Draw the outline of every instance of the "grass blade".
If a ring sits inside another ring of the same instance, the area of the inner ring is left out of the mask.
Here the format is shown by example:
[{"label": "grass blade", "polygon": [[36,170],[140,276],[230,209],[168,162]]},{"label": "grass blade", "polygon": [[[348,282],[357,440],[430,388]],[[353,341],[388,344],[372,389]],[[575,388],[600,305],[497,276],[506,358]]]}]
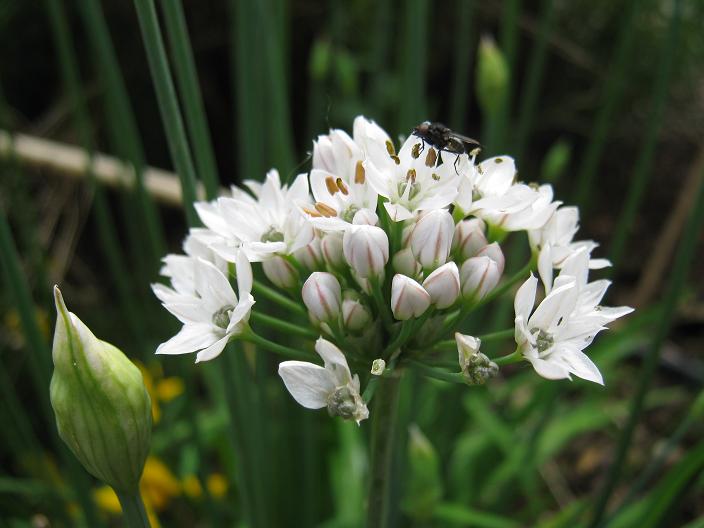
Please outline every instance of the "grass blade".
[{"label": "grass blade", "polygon": [[396,125],[398,132],[407,133],[418,123],[427,119],[426,92],[427,63],[428,55],[427,51],[429,26],[429,4],[427,0],[409,0],[405,5],[403,11],[403,35],[399,47],[401,51],[400,82],[401,87],[398,106],[395,110],[398,117]]},{"label": "grass blade", "polygon": [[181,95],[197,171],[204,184],[208,198],[216,198],[218,190],[218,173],[209,130],[198,80],[196,67],[182,5],[180,0],[169,0],[161,3],[175,67],[176,77]]},{"label": "grass blade", "polygon": [[451,98],[450,115],[448,120],[450,127],[458,131],[464,131],[468,113],[471,96],[470,90],[471,84],[470,78],[474,51],[472,44],[473,40],[474,22],[474,2],[462,1],[457,7],[457,28],[455,32],[455,60],[453,68],[454,75]]}]

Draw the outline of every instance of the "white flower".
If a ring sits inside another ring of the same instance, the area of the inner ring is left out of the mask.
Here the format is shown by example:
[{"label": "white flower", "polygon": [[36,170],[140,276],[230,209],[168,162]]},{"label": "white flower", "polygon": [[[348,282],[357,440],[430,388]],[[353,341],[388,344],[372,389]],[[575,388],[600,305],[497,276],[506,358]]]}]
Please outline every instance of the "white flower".
[{"label": "white flower", "polygon": [[299,175],[290,187],[281,184],[278,172],[272,169],[267,175],[264,184],[250,181],[245,182],[256,198],[251,198],[241,191],[237,192],[232,198],[225,197],[219,198],[216,202],[195,204],[196,210],[205,225],[221,237],[220,243],[213,243],[210,247],[231,262],[237,247],[241,246],[250,261],[254,262],[266,260],[276,254],[291,254],[310,243],[314,235],[313,228],[299,210],[297,204],[307,202],[309,198],[307,178],[305,174]]},{"label": "white flower", "polygon": [[308,278],[304,284],[302,290],[302,297],[305,305],[316,320],[324,322],[336,321],[341,311],[341,287],[336,277],[330,273],[324,272],[314,272]]},{"label": "white flower", "polygon": [[345,258],[350,266],[360,278],[367,278],[379,275],[383,270],[389,258],[389,244],[388,237],[385,231],[378,227],[366,225],[354,225],[345,231],[343,239],[343,251]]},{"label": "white flower", "polygon": [[[239,254],[236,263],[238,290],[239,295],[235,294],[226,276],[215,265],[200,258],[191,259],[193,279],[193,291],[188,292],[175,290],[160,284],[153,284],[152,288],[155,294],[162,302],[165,308],[180,320],[184,326],[178,334],[157,348],[156,354],[182,354],[198,351],[196,362],[211,360],[219,355],[229,340],[246,330],[250,313],[254,300],[251,294],[252,280],[251,266],[243,254]],[[172,278],[172,284],[180,282]],[[184,266],[184,273],[192,273],[186,270]]]},{"label": "white flower", "polygon": [[407,320],[411,318],[416,318],[423,314],[429,307],[431,302],[431,298],[427,291],[419,284],[411,278],[397,273],[393,278],[392,282],[391,297],[391,307],[394,317],[398,320]]},{"label": "white flower", "polygon": [[433,304],[439,309],[447,308],[453,304],[459,295],[460,291],[460,280],[458,266],[453,262],[448,262],[431,273],[424,281],[422,285],[429,295]]},{"label": "white flower", "polygon": [[459,172],[468,170],[467,155],[460,155],[461,162],[457,166],[457,173],[454,162],[449,161],[438,165],[438,151],[426,142],[425,147],[418,137],[410,135],[396,156],[391,143],[387,143],[388,152],[386,156],[381,155],[369,156],[364,163],[369,183],[378,194],[389,200],[383,203],[389,216],[393,221],[401,221],[410,219],[419,211],[443,208],[451,204],[457,195],[460,177]]},{"label": "white flower", "polygon": [[608,281],[597,281],[587,284],[588,256],[585,252],[577,255],[566,264],[553,287],[531,315],[536,296],[537,280],[533,275],[519,288],[514,303],[516,317],[515,322],[516,341],[521,352],[532,365],[538,374],[548,379],[570,378],[570,373],[594,383],[603,384],[603,379],[598,369],[582,350],[588,346],[599,332],[605,329],[605,324],[632,311],[629,307],[610,308],[597,306],[608,287]]},{"label": "white flower", "polygon": [[324,368],[311,363],[298,361],[287,361],[280,364],[278,371],[287,389],[296,401],[305,408],[316,409],[327,407],[329,412],[333,416],[339,416],[344,419],[355,420],[358,424],[369,416],[368,410],[359,393],[360,389],[360,383],[357,375],[352,376],[344,354],[333,344],[320,337],[316,342],[315,349],[324,362]]},{"label": "white flower", "polygon": [[436,209],[421,214],[410,233],[409,242],[414,255],[420,263],[426,270],[435,268],[445,263],[449,255],[455,225],[451,214],[445,209]]},{"label": "white flower", "polygon": [[312,169],[310,175],[311,190],[316,201],[314,207],[304,209],[315,227],[325,230],[342,230],[352,223],[356,213],[361,210],[376,210],[377,194],[367,183],[363,162],[365,155],[361,148],[343,130],[332,130],[328,136],[320,136],[314,144]]}]

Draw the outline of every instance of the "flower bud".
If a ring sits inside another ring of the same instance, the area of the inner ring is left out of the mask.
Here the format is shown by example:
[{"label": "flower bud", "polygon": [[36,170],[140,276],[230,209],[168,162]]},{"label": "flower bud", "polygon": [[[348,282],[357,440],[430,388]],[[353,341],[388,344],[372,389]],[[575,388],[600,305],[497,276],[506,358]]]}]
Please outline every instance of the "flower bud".
[{"label": "flower bud", "polygon": [[489,292],[495,288],[499,281],[501,274],[498,263],[487,256],[477,256],[469,259],[464,262],[460,271],[460,279],[462,287],[462,294],[464,298],[478,301],[484,298]]},{"label": "flower bud", "polygon": [[338,269],[346,265],[343,253],[343,241],[342,233],[338,232],[330,232],[323,237],[321,241],[321,250],[323,257],[327,264],[333,268]]},{"label": "flower bud", "polygon": [[503,274],[505,264],[505,260],[504,255],[501,248],[497,242],[494,242],[488,245],[487,245],[480,250],[475,256],[486,256],[490,258],[498,264],[499,274]]},{"label": "flower bud", "polygon": [[376,226],[378,223],[378,216],[373,210],[364,208],[356,212],[353,218],[352,223],[355,225],[365,225]]},{"label": "flower bud", "polygon": [[425,269],[433,269],[445,263],[449,255],[454,229],[454,222],[450,213],[445,209],[436,209],[423,214],[416,223],[409,237],[409,243],[414,255]]},{"label": "flower bud", "polygon": [[381,376],[386,368],[386,364],[385,360],[381,358],[378,358],[373,361],[370,373],[375,376]]},{"label": "flower bud", "polygon": [[276,286],[283,289],[289,289],[297,286],[300,277],[298,272],[293,265],[281,256],[275,255],[273,258],[263,261],[262,266],[265,276]]},{"label": "flower bud", "polygon": [[505,59],[501,51],[496,45],[493,39],[489,37],[482,37],[479,45],[477,61],[476,91],[479,104],[484,115],[488,116],[496,114],[504,103],[508,82],[509,70]]},{"label": "flower bud", "polygon": [[455,337],[458,349],[460,369],[470,384],[477,385],[481,385],[488,379],[498,374],[498,365],[490,360],[487,356],[479,351],[481,343],[480,339],[472,336],[456,333]]},{"label": "flower bud", "polygon": [[349,330],[353,332],[359,331],[365,328],[371,320],[371,315],[368,309],[361,303],[357,294],[352,290],[345,291],[342,307],[343,325]]},{"label": "flower bud", "polygon": [[452,244],[452,251],[457,253],[458,259],[464,260],[476,256],[477,253],[488,244],[485,234],[486,225],[483,220],[476,218],[463,220],[458,223],[455,228]]},{"label": "flower bud", "polygon": [[439,309],[443,309],[452,305],[459,295],[460,289],[460,280],[458,266],[453,262],[448,262],[431,273],[424,281],[422,287],[430,294],[431,302]]},{"label": "flower bud", "polygon": [[309,277],[304,284],[302,290],[302,297],[305,304],[312,316],[317,320],[321,322],[328,322],[336,320],[340,313],[341,309],[341,287],[336,277],[330,273],[324,272],[314,272]]},{"label": "flower bud", "polygon": [[343,239],[343,253],[348,263],[361,279],[376,276],[382,272],[389,258],[389,244],[387,235],[380,227],[364,225],[352,225],[345,233]]},{"label": "flower bud", "polygon": [[57,319],[52,352],[54,368],[50,386],[50,396],[59,434],[87,471],[109,485],[118,492],[134,493],[137,489],[149,448],[152,424],[151,403],[139,369],[116,347],[95,337],[88,327],[67,309],[59,289],[55,286],[54,291]]},{"label": "flower bud", "polygon": [[393,270],[401,274],[412,277],[416,276],[423,270],[413,254],[410,248],[405,248],[394,255],[392,259]]},{"label": "flower bud", "polygon": [[323,257],[320,246],[320,240],[316,237],[307,245],[297,250],[293,253],[293,257],[307,270],[312,271],[323,268]]},{"label": "flower bud", "polygon": [[393,279],[391,293],[391,307],[394,317],[398,320],[405,320],[422,315],[427,310],[430,305],[431,300],[430,296],[421,285],[412,279],[404,275],[396,274]]}]

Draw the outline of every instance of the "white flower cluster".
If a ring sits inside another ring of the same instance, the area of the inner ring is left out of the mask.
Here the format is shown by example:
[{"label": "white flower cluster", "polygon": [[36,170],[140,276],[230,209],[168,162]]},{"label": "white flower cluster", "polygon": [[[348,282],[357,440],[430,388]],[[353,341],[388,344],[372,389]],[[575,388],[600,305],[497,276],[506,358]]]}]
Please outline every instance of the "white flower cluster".
[{"label": "white flower cluster", "polygon": [[[195,207],[205,227],[192,229],[184,245],[185,255],[168,255],[161,273],[171,281],[171,287],[153,285],[157,297],[185,326],[156,352],[170,355],[198,351],[197,362],[216,357],[230,339],[252,332],[247,322],[253,304],[251,263],[259,263],[268,280],[295,300],[302,300],[317,331],[325,336],[314,345],[325,367],[298,361],[283,362],[278,370],[288,390],[301,405],[311,408],[327,407],[331,414],[358,421],[368,416],[358,377],[351,375],[347,360],[392,367],[403,359],[406,348],[419,360],[444,334],[453,335],[461,315],[491,299],[504,271],[504,256],[500,243],[508,232],[525,231],[546,296],[533,311],[538,281],[532,274],[515,295],[515,332],[518,351],[540,375],[550,379],[567,378],[572,374],[601,384],[600,372],[582,351],[605,324],[631,311],[627,308],[606,308],[599,305],[609,281],[588,282],[588,270],[608,266],[608,261],[590,258],[596,242],[573,240],[578,229],[578,209],[554,200],[551,186],[519,183],[514,160],[504,155],[476,163],[475,154],[451,154],[411,133],[398,150],[386,132],[375,123],[361,116],[354,119],[353,136],[336,129],[314,141],[311,173],[298,175],[290,184],[282,183],[276,170],[269,171],[264,182],[245,181],[246,191],[233,187],[231,195]],[[470,381],[480,383],[497,372],[498,366],[478,350],[480,340],[457,334],[461,370]],[[230,275],[236,276],[237,294],[231,284]]]}]

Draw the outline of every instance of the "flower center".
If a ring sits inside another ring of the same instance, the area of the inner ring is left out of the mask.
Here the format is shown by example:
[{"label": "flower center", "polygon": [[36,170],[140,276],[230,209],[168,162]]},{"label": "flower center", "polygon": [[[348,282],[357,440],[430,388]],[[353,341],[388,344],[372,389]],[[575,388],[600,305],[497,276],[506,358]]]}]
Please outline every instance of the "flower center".
[{"label": "flower center", "polygon": [[536,346],[539,353],[543,353],[551,347],[553,346],[554,342],[553,336],[546,332],[542,329],[535,328],[531,330],[532,335],[536,335]]},{"label": "flower center", "polygon": [[355,214],[358,212],[359,208],[353,205],[350,206],[350,207],[343,211],[340,215],[341,218],[345,221],[349,223],[352,223]]},{"label": "flower center", "polygon": [[219,310],[213,314],[212,319],[213,324],[222,329],[227,329],[230,321],[230,313],[234,307],[230,305],[226,305]]},{"label": "flower center", "polygon": [[328,411],[331,416],[339,416],[344,419],[353,419],[355,415],[355,411],[357,407],[353,392],[346,386],[341,386],[334,390],[329,396],[327,400],[327,407]]},{"label": "flower center", "polygon": [[261,242],[284,242],[284,234],[272,227],[261,236]]}]

